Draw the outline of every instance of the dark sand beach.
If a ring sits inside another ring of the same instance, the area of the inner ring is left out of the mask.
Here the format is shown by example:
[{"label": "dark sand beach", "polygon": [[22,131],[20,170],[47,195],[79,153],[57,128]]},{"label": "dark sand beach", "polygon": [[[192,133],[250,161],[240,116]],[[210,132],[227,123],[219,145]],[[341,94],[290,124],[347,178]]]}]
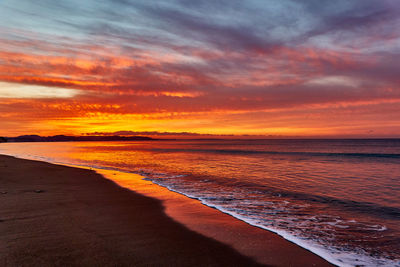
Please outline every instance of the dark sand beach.
[{"label": "dark sand beach", "polygon": [[[200,234],[177,222],[165,214],[165,207],[161,201],[125,189],[106,179],[94,171],[14,158],[0,155],[0,266],[258,266],[257,260],[243,254],[244,249],[261,251],[265,249],[265,257],[258,261],[270,266],[330,266],[330,264],[319,257],[269,232],[253,227],[240,225],[233,229],[255,229],[253,235],[264,232],[265,246],[259,242],[255,245],[248,239],[248,244],[240,244],[242,255],[234,248],[237,241],[246,239],[232,238],[231,242],[223,242],[229,234],[228,230],[224,233],[215,233],[216,240]],[[206,228],[210,231],[217,231],[218,227],[202,225],[197,228]],[[220,223],[227,219],[226,215],[221,213]],[[204,207],[213,211],[215,220],[219,213],[210,208]],[[196,211],[192,211],[192,217],[196,218]],[[242,233],[233,233],[240,237]]]}]

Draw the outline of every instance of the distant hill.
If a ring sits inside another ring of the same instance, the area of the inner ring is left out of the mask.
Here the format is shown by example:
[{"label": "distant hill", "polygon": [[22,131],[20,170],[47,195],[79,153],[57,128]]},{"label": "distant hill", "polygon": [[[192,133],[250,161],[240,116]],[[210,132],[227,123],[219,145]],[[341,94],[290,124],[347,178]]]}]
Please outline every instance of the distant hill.
[{"label": "distant hill", "polygon": [[0,143],[5,142],[7,142],[7,139],[4,137],[0,137]]},{"label": "distant hill", "polygon": [[[139,141],[156,140],[150,137],[140,136],[84,136],[73,136],[59,135],[43,137],[38,135],[23,135],[16,137],[6,137],[3,142],[55,142],[78,141]],[[0,142],[2,142],[1,137],[0,138]]]}]

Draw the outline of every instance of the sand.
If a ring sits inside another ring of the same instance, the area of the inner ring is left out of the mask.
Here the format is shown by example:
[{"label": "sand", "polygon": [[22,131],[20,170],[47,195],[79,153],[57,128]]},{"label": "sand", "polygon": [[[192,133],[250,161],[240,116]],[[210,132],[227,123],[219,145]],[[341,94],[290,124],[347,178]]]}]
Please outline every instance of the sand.
[{"label": "sand", "polygon": [[[196,210],[191,209],[189,221],[183,214],[188,207],[183,196],[181,200],[174,198],[175,206],[167,205],[161,201],[123,188],[93,171],[35,161],[24,160],[0,155],[0,266],[256,266],[262,263],[269,265],[292,266],[330,266],[323,259],[267,231],[253,227],[205,206],[203,208],[211,210],[209,219],[196,221]],[[265,242],[251,242],[248,237],[259,235],[258,230],[268,234],[262,237]],[[227,222],[236,227],[220,232],[217,226]],[[265,251],[265,257],[256,257],[260,252]],[[179,210],[176,203],[184,207]],[[229,233],[233,228],[236,233]],[[241,239],[236,236],[246,237]]]}]

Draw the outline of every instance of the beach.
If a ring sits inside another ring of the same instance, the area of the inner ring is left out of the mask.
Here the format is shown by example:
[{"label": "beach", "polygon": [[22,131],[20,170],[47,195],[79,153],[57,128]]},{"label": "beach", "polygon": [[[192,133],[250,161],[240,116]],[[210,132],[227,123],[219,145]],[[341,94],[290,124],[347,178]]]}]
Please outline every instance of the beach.
[{"label": "beach", "polygon": [[[19,159],[7,156],[0,156],[0,265],[5,266],[256,266],[261,264],[275,266],[331,266],[328,262],[317,256],[270,232],[251,226],[232,218],[236,223],[228,225],[225,233],[215,233],[215,239],[199,233],[206,228],[209,233],[218,229],[218,224],[225,223],[229,216],[205,206],[211,211],[213,220],[208,220],[209,225],[201,225],[197,227],[188,227],[171,216],[174,212],[165,213],[166,205],[159,200],[145,196],[121,187],[91,170],[51,164],[43,162]],[[265,242],[259,242],[235,245],[240,239],[233,236],[255,236],[260,234],[256,231],[264,233]],[[251,251],[264,252],[266,256],[257,258]],[[228,229],[240,229],[243,233],[232,232],[230,237]],[[192,210],[190,216],[196,219],[196,210]],[[182,199],[179,205],[185,206]]]}]

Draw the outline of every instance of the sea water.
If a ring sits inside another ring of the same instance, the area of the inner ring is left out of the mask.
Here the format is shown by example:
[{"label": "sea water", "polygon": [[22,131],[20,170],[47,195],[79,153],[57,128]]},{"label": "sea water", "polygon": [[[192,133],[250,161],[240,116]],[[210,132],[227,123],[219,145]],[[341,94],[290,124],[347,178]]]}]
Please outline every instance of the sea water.
[{"label": "sea water", "polygon": [[8,143],[0,145],[0,153],[52,162],[113,169],[141,174],[147,180],[193,198],[197,198],[204,204],[218,209],[248,223],[274,232],[340,266],[400,266],[400,140],[392,139],[372,140],[180,140],[124,142],[71,142],[49,143]]}]

